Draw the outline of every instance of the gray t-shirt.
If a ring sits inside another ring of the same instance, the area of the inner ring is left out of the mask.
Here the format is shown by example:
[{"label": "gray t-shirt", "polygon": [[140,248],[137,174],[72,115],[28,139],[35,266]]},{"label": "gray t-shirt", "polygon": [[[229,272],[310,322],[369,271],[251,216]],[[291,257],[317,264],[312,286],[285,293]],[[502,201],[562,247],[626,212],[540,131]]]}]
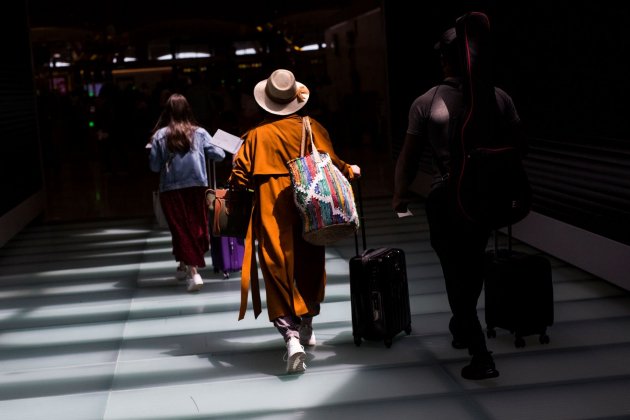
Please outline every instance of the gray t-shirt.
[{"label": "gray t-shirt", "polygon": [[[447,78],[444,83],[431,88],[425,93],[417,98],[412,104],[409,111],[407,133],[427,139],[431,147],[434,164],[434,179],[438,180],[450,166],[450,155],[448,147],[450,132],[458,126],[458,119],[463,117],[463,98],[460,79],[455,78]],[[508,126],[516,125],[521,122],[511,97],[504,91],[497,87],[495,91],[499,113],[504,124]]]}]

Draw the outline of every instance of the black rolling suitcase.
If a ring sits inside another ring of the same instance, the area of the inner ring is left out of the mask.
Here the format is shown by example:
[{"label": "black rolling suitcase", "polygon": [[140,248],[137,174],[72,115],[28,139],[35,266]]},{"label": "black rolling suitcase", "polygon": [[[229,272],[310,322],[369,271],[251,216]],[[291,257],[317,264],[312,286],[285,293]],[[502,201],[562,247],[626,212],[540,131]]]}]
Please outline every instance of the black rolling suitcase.
[{"label": "black rolling suitcase", "polygon": [[363,252],[359,254],[358,239],[355,234],[356,255],[350,259],[349,265],[350,271],[350,283],[353,335],[355,344],[359,346],[363,339],[377,341],[383,340],[387,347],[391,347],[394,337],[404,330],[408,336],[411,332],[411,319],[406,267],[405,254],[402,249],[385,247],[374,249],[366,249],[365,229],[360,188],[357,181],[357,187],[361,220],[361,230],[363,242]]},{"label": "black rolling suitcase", "polygon": [[488,338],[496,337],[496,327],[508,330],[515,335],[515,347],[525,347],[524,336],[538,334],[540,343],[545,344],[550,341],[546,331],[553,323],[554,318],[552,272],[550,262],[542,256],[513,251],[511,247],[511,227],[508,227],[508,248],[499,249],[498,240],[495,232],[494,249],[486,253],[485,269],[485,317]]}]

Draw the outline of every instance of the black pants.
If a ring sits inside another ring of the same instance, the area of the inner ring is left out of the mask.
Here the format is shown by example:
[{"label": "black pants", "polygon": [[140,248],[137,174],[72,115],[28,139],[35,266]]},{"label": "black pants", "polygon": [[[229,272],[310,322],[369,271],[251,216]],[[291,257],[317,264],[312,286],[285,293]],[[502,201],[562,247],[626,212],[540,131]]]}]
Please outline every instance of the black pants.
[{"label": "black pants", "polygon": [[483,270],[485,250],[490,233],[489,229],[470,223],[457,214],[446,187],[439,187],[430,192],[426,204],[426,209],[430,232],[431,245],[439,257],[445,280],[447,294],[452,313],[452,317],[449,327],[455,338],[468,344],[470,354],[474,355],[487,352],[485,337],[477,313],[477,303],[483,288]]}]

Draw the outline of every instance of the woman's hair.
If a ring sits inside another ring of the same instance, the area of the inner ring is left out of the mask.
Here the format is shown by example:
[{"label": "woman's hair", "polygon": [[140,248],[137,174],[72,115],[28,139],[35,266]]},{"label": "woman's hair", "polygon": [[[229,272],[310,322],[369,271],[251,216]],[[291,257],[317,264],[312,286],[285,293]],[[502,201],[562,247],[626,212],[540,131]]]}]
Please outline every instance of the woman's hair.
[{"label": "woman's hair", "polygon": [[198,127],[193,114],[192,109],[184,96],[176,93],[169,96],[154,130],[154,132],[163,127],[168,127],[167,134],[167,148],[172,153],[187,153],[190,149],[194,132]]}]

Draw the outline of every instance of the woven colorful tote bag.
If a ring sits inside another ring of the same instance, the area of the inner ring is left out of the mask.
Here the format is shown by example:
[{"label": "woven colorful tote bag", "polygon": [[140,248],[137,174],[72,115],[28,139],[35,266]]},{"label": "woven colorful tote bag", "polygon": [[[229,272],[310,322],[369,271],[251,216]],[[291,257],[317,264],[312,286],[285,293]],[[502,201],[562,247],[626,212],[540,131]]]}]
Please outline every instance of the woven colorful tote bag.
[{"label": "woven colorful tote bag", "polygon": [[[303,224],[303,236],[306,241],[316,245],[328,245],[355,233],[360,225],[353,192],[350,182],[334,164],[327,153],[320,152],[315,148],[309,117],[303,117],[302,142],[300,156],[287,162],[294,195],[294,200],[300,213]],[[311,154],[305,154],[307,147],[307,135],[312,149]]]}]

